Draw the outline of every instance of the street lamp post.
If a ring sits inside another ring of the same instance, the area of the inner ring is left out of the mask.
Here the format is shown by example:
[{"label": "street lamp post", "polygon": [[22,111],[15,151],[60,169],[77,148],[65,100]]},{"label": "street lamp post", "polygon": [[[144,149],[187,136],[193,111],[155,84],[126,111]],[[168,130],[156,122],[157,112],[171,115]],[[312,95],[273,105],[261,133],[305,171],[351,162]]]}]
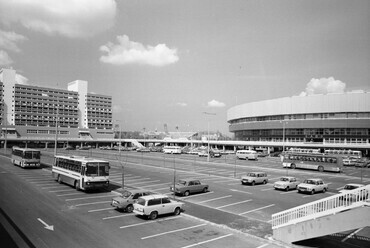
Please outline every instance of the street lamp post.
[{"label": "street lamp post", "polygon": [[58,138],[58,125],[59,109],[59,101],[57,100],[56,110],[55,123],[55,137],[54,152],[54,156],[58,155],[57,154],[57,144],[58,140],[57,142]]},{"label": "street lamp post", "polygon": [[[284,162],[285,153],[284,155],[285,149],[285,125],[288,123],[285,121],[280,121],[283,125],[283,144],[282,144],[283,146],[282,159],[281,158],[282,162]],[[287,177],[288,175],[288,167],[285,168],[287,168],[286,173]]]},{"label": "street lamp post", "polygon": [[119,123],[119,143],[118,147],[119,153],[119,163],[121,164],[122,174],[122,189],[124,189],[124,166],[121,161],[121,142],[122,144],[121,137],[121,131],[122,133],[121,126],[121,121],[119,120],[117,120],[115,121]]},{"label": "street lamp post", "polygon": [[[209,134],[210,130],[208,129],[210,129],[210,125],[209,118],[206,119],[208,119],[207,122],[207,144],[208,142],[207,148],[208,146],[207,151],[207,162],[209,162],[210,158],[210,144],[209,137],[210,139]],[[203,114],[208,115],[216,115],[216,113],[203,112]]]}]

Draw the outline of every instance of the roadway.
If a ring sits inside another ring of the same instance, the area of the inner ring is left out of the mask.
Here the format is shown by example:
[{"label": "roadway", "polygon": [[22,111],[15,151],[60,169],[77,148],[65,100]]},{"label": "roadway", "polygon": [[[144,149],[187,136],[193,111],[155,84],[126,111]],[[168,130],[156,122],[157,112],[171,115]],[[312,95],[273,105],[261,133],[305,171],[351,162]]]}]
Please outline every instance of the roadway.
[{"label": "roadway", "polygon": [[[120,158],[117,152],[93,150],[90,151],[62,151],[66,153],[77,153],[97,157],[103,157],[111,162],[110,178],[113,183],[111,191],[86,193],[77,191],[66,185],[59,185],[52,179],[48,167],[41,170],[25,170],[11,165],[7,159],[1,159],[0,190],[0,206],[36,247],[116,247],[124,244],[128,247],[157,247],[165,245],[171,247],[224,247],[279,247],[279,243],[271,242],[269,238],[272,233],[270,221],[271,214],[337,193],[348,182],[361,182],[368,184],[370,180],[370,169],[347,168],[342,174],[283,169],[278,159],[262,158],[258,161],[239,161],[232,155],[216,158],[207,163],[205,158],[188,155],[167,155],[156,153],[123,152]],[[185,197],[175,197],[185,202],[185,214],[178,216],[166,216],[154,221],[148,221],[126,213],[119,212],[111,208],[109,204],[122,180],[122,165],[124,169],[125,188],[143,188],[170,195],[169,188],[174,179],[187,178],[196,178],[210,185],[209,192]],[[302,180],[308,177],[322,177],[329,185],[329,191],[324,194],[306,195],[299,194],[295,191],[284,192],[274,190],[272,186],[274,181],[287,174]],[[270,181],[267,185],[243,186],[240,182],[240,177],[250,171],[267,171]],[[337,241],[335,236],[311,241],[326,244]],[[350,237],[343,243],[337,247],[347,247],[356,243]],[[54,231],[47,230],[42,222],[55,227]],[[306,242],[301,246],[310,246]],[[360,230],[365,233],[369,230]]]}]

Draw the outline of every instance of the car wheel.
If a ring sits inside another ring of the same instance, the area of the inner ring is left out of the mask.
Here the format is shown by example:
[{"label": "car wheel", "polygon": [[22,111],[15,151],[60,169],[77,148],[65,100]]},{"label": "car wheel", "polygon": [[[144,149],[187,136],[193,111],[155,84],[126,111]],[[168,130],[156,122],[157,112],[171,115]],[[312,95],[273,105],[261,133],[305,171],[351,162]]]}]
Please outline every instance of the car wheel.
[{"label": "car wheel", "polygon": [[208,189],[206,186],[203,190],[203,193],[205,193],[209,190]]},{"label": "car wheel", "polygon": [[292,170],[293,169],[297,168],[296,167],[296,166],[293,162],[291,165]]},{"label": "car wheel", "polygon": [[268,182],[265,180],[264,179],[263,184],[266,184]]},{"label": "car wheel", "polygon": [[325,187],[323,190],[323,193],[325,193],[327,189]]},{"label": "car wheel", "polygon": [[285,189],[285,191],[289,191],[289,187],[288,185]]},{"label": "car wheel", "polygon": [[125,208],[125,209],[127,213],[132,213],[134,209],[133,205],[131,204],[129,205]]},{"label": "car wheel", "polygon": [[315,194],[315,190],[312,190],[311,193],[311,195]]},{"label": "car wheel", "polygon": [[319,166],[318,169],[319,172],[323,172],[324,171],[324,167],[323,166]]},{"label": "car wheel", "polygon": [[154,211],[150,213],[149,218],[149,219],[154,220],[158,217],[158,212]]},{"label": "car wheel", "polygon": [[189,191],[185,191],[184,194],[184,196],[189,196],[190,194],[190,192]]},{"label": "car wheel", "polygon": [[78,192],[80,188],[79,187],[79,181],[75,180],[74,185],[74,187]]},{"label": "car wheel", "polygon": [[181,211],[181,210],[178,206],[174,211],[174,215],[180,215]]},{"label": "car wheel", "polygon": [[255,181],[252,181],[251,185],[254,186],[255,185]]}]

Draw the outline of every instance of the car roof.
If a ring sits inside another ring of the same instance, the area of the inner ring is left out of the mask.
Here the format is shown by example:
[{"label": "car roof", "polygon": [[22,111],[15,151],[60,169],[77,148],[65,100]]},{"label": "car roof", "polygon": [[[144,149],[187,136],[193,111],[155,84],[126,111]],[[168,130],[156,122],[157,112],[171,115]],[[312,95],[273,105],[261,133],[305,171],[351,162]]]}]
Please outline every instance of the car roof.
[{"label": "car roof", "polygon": [[364,186],[366,185],[362,184],[354,183],[350,183],[345,185],[356,186],[360,187]]},{"label": "car roof", "polygon": [[169,198],[167,195],[163,194],[151,194],[153,195],[142,196],[138,198],[141,198],[145,200],[155,199],[160,198]]},{"label": "car roof", "polygon": [[321,178],[308,178],[305,180],[311,180],[316,181],[320,180],[323,181]]}]

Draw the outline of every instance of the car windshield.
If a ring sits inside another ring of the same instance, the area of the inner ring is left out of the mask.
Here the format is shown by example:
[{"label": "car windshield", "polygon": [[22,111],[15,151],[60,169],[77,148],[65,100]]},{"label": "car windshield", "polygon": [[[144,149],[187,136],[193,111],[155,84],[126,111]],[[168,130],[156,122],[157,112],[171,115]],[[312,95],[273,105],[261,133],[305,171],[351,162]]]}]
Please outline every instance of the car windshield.
[{"label": "car windshield", "polygon": [[284,178],[280,178],[280,181],[289,181],[289,179],[287,178],[282,177]]},{"label": "car windshield", "polygon": [[344,188],[344,189],[349,190],[355,189],[359,187],[360,186],[350,185],[346,185]]},{"label": "car windshield", "polygon": [[186,181],[184,180],[179,180],[177,183],[179,184],[186,185]]},{"label": "car windshield", "polygon": [[27,159],[40,159],[40,152],[36,151],[26,151],[24,154],[24,158]]},{"label": "car windshield", "polygon": [[129,191],[125,191],[120,195],[124,198],[128,198],[132,193]]},{"label": "car windshield", "polygon": [[138,198],[137,203],[138,204],[143,205],[141,206],[145,206],[145,200],[141,198]]},{"label": "car windshield", "polygon": [[309,184],[316,184],[315,181],[311,180],[305,180],[304,183]]},{"label": "car windshield", "polygon": [[255,173],[248,173],[247,176],[254,177],[256,177]]},{"label": "car windshield", "polygon": [[108,176],[109,174],[109,163],[103,162],[102,163],[98,162],[90,162],[86,164],[87,169],[86,172],[86,176]]}]

